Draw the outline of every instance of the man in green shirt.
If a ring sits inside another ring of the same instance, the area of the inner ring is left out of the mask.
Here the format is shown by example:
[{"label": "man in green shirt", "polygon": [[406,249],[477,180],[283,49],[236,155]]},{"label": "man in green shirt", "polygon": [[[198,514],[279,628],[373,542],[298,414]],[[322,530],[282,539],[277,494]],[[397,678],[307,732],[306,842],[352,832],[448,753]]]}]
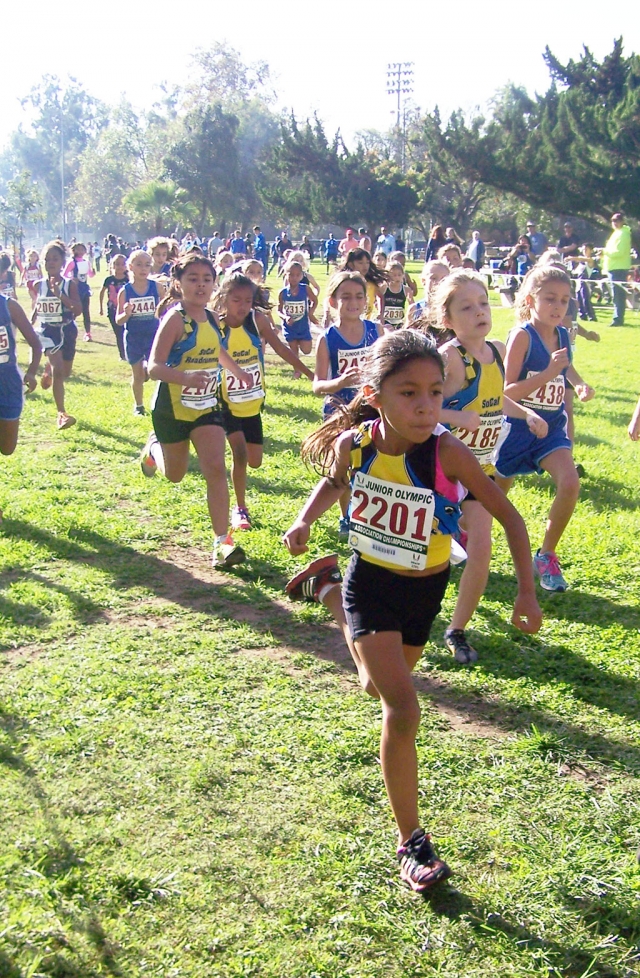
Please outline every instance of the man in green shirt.
[{"label": "man in green shirt", "polygon": [[[622,213],[615,213],[611,220],[613,231],[603,250],[603,271],[607,272],[612,283],[626,282],[631,266],[631,231],[629,226],[624,223],[624,217]],[[625,289],[613,284],[614,316],[611,326],[620,326],[624,325],[624,319],[627,295]]]}]

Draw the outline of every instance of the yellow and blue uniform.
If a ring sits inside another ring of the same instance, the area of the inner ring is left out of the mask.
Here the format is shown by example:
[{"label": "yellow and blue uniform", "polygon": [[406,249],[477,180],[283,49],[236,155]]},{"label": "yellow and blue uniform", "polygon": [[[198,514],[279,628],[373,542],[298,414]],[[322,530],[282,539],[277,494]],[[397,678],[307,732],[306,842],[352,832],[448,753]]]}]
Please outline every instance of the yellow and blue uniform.
[{"label": "yellow and blue uniform", "polygon": [[222,370],[222,419],[226,434],[229,435],[237,431],[243,431],[247,442],[255,444],[263,444],[263,438],[261,414],[265,397],[265,378],[263,349],[253,310],[251,310],[241,326],[231,328],[226,323],[223,316],[221,320],[222,340],[224,348],[237,365],[252,376],[252,384],[247,388],[242,388],[233,374],[226,370]]},{"label": "yellow and blue uniform", "polygon": [[481,419],[479,428],[474,431],[448,424],[449,430],[471,450],[487,475],[495,475],[494,459],[498,449],[503,428],[503,404],[504,368],[500,354],[494,344],[487,342],[495,357],[492,363],[481,363],[467,353],[465,348],[456,340],[452,344],[461,356],[465,369],[465,387],[443,400],[443,409],[472,411],[478,413]]},{"label": "yellow and blue uniform", "polygon": [[[219,382],[219,358],[221,346],[221,336],[214,317],[208,312],[205,322],[198,322],[186,316],[181,306],[171,311],[180,313],[183,319],[184,331],[179,341],[173,346],[167,359],[167,365],[185,373],[185,385],[159,381],[152,402],[152,417],[155,433],[161,443],[174,443],[187,440],[194,428],[209,424],[222,425],[218,404]],[[206,371],[210,378],[207,384],[201,387],[189,386],[188,372]]]},{"label": "yellow and blue uniform", "polygon": [[[457,530],[461,486],[447,478],[439,463],[439,434],[435,433],[408,453],[398,456],[386,455],[375,448],[374,438],[379,421],[364,422],[354,434],[350,458],[351,494],[349,541],[355,552],[347,569],[343,586],[343,605],[348,626],[354,641],[367,634],[388,631],[400,631],[404,645],[422,646],[428,637],[432,623],[439,611],[448,580],[451,537]],[[436,568],[429,574],[412,573]]]}]

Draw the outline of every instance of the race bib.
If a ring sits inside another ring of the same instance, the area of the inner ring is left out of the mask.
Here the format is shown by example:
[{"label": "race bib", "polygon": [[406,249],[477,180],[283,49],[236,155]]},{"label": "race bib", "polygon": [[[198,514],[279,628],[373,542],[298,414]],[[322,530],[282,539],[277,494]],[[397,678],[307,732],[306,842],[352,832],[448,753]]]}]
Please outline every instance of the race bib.
[{"label": "race bib", "polygon": [[400,325],[404,320],[405,313],[403,307],[385,307],[385,311],[384,314],[386,322],[393,325]]},{"label": "race bib", "polygon": [[411,486],[402,486],[358,472],[354,478],[350,513],[349,544],[363,555],[410,570],[425,570],[436,499],[432,490]]},{"label": "race bib", "polygon": [[40,277],[40,273],[39,269],[35,268],[36,269],[27,269],[25,273],[25,280],[28,282],[32,282],[38,280]]},{"label": "race bib", "polygon": [[85,260],[76,262],[77,273],[77,277],[80,282],[86,283],[87,281],[89,269],[89,263]]},{"label": "race bib", "polygon": [[368,348],[364,347],[356,350],[338,350],[337,356],[338,368],[338,376],[343,374],[353,369],[360,369]]},{"label": "race bib", "polygon": [[481,418],[481,423],[478,429],[473,431],[463,428],[456,429],[455,434],[457,438],[471,450],[480,464],[490,464],[502,430],[502,416]]},{"label": "race bib", "polygon": [[[216,406],[218,402],[216,396],[218,380],[218,371],[216,370],[205,385],[201,386],[183,386],[181,393],[181,403],[184,407],[200,411],[207,410]],[[185,378],[188,379],[189,373],[185,371]]]},{"label": "race bib", "polygon": [[[565,379],[563,374],[560,374],[540,387],[532,394],[527,397],[522,399],[521,404],[524,406],[539,412],[555,412],[563,405],[565,394]],[[528,371],[527,379],[536,375],[536,371]]]},{"label": "race bib", "polygon": [[306,301],[288,301],[284,303],[285,314],[288,318],[294,321],[298,321],[304,317],[306,310]]},{"label": "race bib", "polygon": [[262,375],[260,366],[257,364],[242,368],[251,375],[252,381],[251,385],[247,388],[242,387],[239,380],[232,372],[225,369],[225,376],[227,397],[230,402],[235,403],[242,403],[264,399],[265,395],[262,385]]},{"label": "race bib", "polygon": [[156,302],[154,296],[135,296],[129,300],[133,308],[131,316],[133,318],[142,317],[147,318],[155,316]]},{"label": "race bib", "polygon": [[9,362],[10,354],[10,345],[8,331],[7,327],[3,325],[0,325],[0,363],[5,363]]},{"label": "race bib", "polygon": [[0,295],[1,295],[8,299],[13,298],[13,287],[9,284],[5,284],[0,287]]},{"label": "race bib", "polygon": [[47,323],[58,323],[62,322],[62,303],[60,297],[52,296],[45,297],[39,296],[36,301],[36,310],[37,316]]}]

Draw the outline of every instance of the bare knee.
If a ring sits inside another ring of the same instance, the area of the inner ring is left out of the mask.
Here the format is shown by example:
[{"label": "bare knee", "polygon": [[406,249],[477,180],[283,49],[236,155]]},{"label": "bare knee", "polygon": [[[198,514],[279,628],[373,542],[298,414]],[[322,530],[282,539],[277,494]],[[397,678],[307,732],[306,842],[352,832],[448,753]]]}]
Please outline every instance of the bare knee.
[{"label": "bare knee", "polygon": [[562,494],[563,497],[568,497],[577,501],[579,495],[580,487],[580,482],[579,477],[573,465],[561,474],[556,483],[558,494]]},{"label": "bare knee", "polygon": [[403,698],[393,705],[385,704],[384,711],[385,726],[389,733],[402,738],[415,737],[419,726],[421,714],[417,696]]}]

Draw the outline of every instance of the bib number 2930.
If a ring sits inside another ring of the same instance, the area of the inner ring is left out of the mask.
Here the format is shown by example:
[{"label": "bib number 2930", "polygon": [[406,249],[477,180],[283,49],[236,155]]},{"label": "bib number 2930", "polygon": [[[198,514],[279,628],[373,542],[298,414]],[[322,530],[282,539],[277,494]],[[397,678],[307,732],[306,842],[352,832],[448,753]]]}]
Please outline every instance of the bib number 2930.
[{"label": "bib number 2930", "polygon": [[379,561],[407,569],[425,570],[427,553],[436,501],[432,490],[392,483],[358,472],[355,477],[352,494],[349,543],[354,549]]}]

